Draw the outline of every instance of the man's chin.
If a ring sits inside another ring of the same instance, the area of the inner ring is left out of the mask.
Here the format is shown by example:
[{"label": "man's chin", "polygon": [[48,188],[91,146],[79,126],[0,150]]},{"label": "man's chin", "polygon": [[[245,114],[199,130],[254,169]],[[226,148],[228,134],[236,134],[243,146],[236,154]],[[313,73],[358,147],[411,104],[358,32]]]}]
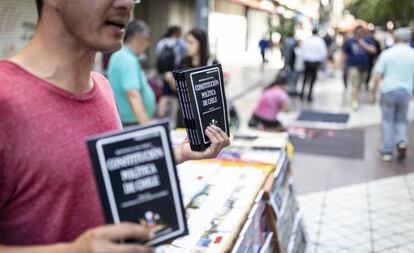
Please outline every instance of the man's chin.
[{"label": "man's chin", "polygon": [[108,45],[104,45],[100,47],[95,51],[98,51],[104,53],[109,53],[117,51],[122,47],[122,42],[118,42],[120,43],[113,43],[109,45],[108,43]]}]

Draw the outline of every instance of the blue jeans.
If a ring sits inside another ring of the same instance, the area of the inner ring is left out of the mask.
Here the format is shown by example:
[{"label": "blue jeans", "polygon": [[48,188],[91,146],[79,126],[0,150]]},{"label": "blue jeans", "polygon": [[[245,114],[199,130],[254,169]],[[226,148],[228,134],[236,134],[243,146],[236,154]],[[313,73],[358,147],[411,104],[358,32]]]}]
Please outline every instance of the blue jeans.
[{"label": "blue jeans", "polygon": [[401,89],[381,94],[382,125],[382,131],[383,143],[382,147],[380,151],[387,154],[392,154],[394,148],[396,144],[403,143],[408,144],[407,127],[407,115],[409,103],[411,96],[411,94],[405,90]]}]

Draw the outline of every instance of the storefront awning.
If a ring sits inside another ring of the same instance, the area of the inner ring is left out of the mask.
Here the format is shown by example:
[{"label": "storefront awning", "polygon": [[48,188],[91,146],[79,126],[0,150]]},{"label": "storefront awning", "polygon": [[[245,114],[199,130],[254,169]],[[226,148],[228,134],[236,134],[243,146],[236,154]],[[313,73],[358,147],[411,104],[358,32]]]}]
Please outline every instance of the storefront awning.
[{"label": "storefront awning", "polygon": [[241,4],[249,7],[252,8],[264,11],[266,11],[273,14],[274,13],[276,12],[276,6],[272,2],[265,0],[229,0],[229,1]]}]

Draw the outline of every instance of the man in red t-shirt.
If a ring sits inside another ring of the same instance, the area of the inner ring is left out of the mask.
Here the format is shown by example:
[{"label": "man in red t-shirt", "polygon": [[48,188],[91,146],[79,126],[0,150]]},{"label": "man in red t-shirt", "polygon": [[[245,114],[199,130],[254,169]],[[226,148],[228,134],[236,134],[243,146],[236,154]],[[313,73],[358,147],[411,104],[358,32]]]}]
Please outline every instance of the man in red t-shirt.
[{"label": "man in red t-shirt", "polygon": [[[91,71],[96,51],[115,51],[121,47],[125,31],[133,6],[133,0],[37,0],[40,16],[36,32],[31,42],[15,56],[8,60],[0,61],[0,253],[56,253],[151,252],[152,250],[144,245],[130,244],[116,244],[120,240],[131,238],[146,240],[151,237],[150,231],[136,224],[126,223],[106,226],[102,211],[85,142],[85,137],[121,128],[113,95],[107,80],[102,76]],[[229,144],[228,138],[222,130],[211,126],[205,131],[212,142],[211,147],[203,153],[192,152],[187,141],[175,148],[174,153],[178,163],[192,159],[210,158],[216,156],[221,149]]]}]

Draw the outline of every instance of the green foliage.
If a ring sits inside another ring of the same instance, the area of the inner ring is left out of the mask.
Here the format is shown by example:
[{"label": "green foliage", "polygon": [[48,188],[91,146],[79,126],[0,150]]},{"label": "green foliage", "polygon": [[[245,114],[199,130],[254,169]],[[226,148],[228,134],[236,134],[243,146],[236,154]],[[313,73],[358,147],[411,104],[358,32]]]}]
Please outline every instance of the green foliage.
[{"label": "green foliage", "polygon": [[294,34],[296,22],[295,19],[286,19],[281,15],[278,16],[279,20],[279,24],[277,26],[273,26],[269,20],[269,29],[270,33],[275,32],[276,32],[280,33],[281,37],[281,41],[284,41],[284,37],[285,38],[289,36],[293,36]]},{"label": "green foliage", "polygon": [[376,25],[383,25],[389,20],[393,21],[397,26],[404,26],[408,25],[410,21],[414,19],[414,0],[348,0],[348,4],[347,6],[351,13],[356,16],[356,18],[365,20]]}]

